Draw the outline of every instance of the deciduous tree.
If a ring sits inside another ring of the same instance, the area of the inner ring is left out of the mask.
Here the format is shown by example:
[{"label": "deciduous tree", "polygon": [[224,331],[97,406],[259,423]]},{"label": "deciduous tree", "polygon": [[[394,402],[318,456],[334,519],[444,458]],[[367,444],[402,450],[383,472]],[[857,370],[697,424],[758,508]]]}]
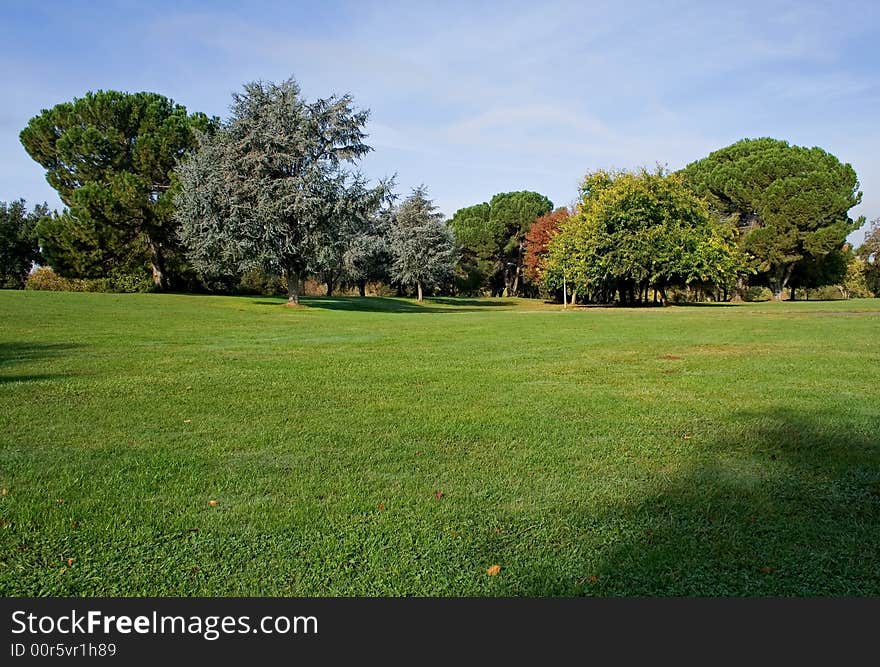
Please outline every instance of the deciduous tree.
[{"label": "deciduous tree", "polygon": [[541,284],[543,280],[544,268],[550,242],[559,232],[561,225],[571,216],[571,212],[566,208],[559,208],[552,212],[539,217],[531,226],[526,234],[525,243],[524,272],[527,278],[537,284]]},{"label": "deciduous tree", "polygon": [[712,219],[704,201],[687,189],[678,175],[644,171],[637,173],[620,172],[616,173],[600,172],[588,175],[582,187],[583,198],[578,213],[562,223],[559,233],[550,241],[544,276],[545,284],[551,288],[559,287],[563,276],[581,293],[601,302],[611,301],[618,295],[620,302],[627,304],[642,303],[648,300],[651,287],[664,303],[667,288],[672,285],[711,284],[730,284],[741,266],[731,233]]},{"label": "deciduous tree", "polygon": [[864,261],[864,270],[866,285],[875,297],[880,297],[880,218],[872,221],[871,227],[866,236],[862,245],[857,249],[856,254],[860,259]]}]

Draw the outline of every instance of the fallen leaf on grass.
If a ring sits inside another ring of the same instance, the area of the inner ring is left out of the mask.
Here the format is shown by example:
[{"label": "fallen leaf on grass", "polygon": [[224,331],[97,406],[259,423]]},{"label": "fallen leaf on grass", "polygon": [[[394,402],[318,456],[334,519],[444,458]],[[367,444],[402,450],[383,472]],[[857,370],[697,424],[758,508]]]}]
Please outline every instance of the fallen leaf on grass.
[{"label": "fallen leaf on grass", "polygon": [[384,502],[380,502],[377,507],[380,512],[384,512],[385,510],[385,506]]},{"label": "fallen leaf on grass", "polygon": [[598,580],[598,576],[596,575],[591,575],[588,579],[589,583],[593,584],[597,583]]},{"label": "fallen leaf on grass", "polygon": [[487,574],[491,576],[496,576],[500,573],[500,569],[501,569],[500,565],[495,564],[495,565],[490,566],[487,570]]},{"label": "fallen leaf on grass", "polygon": [[760,571],[764,574],[769,574],[775,571],[774,570],[774,569],[768,566],[763,566]]},{"label": "fallen leaf on grass", "polygon": [[67,561],[68,566],[72,566],[74,559],[72,558],[68,558]]},{"label": "fallen leaf on grass", "polygon": [[4,496],[8,495],[9,492],[7,488],[2,488],[4,489],[0,489],[0,496]]},{"label": "fallen leaf on grass", "polygon": [[56,503],[61,504],[63,504],[65,502],[63,498],[58,498],[57,500],[56,498]]},{"label": "fallen leaf on grass", "polygon": [[439,491],[435,491],[434,493],[434,497],[437,499],[441,499],[443,496],[444,495],[443,492]]},{"label": "fallen leaf on grass", "polygon": [[192,423],[192,420],[190,419],[185,419],[184,422],[185,423],[190,424],[188,423]]},{"label": "fallen leaf on grass", "polygon": [[208,501],[209,506],[210,506],[214,507],[218,505],[218,501],[213,499]]}]

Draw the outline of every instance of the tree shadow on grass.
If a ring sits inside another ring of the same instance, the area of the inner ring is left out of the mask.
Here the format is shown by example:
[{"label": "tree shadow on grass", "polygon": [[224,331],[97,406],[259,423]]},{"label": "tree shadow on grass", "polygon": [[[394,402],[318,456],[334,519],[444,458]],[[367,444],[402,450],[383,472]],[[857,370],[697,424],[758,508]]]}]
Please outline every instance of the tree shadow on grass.
[{"label": "tree shadow on grass", "polygon": [[23,363],[28,363],[61,356],[71,350],[78,348],[78,345],[66,343],[9,342],[2,342],[0,346],[0,368],[6,368]]},{"label": "tree shadow on grass", "polygon": [[0,376],[0,385],[36,382],[58,378],[59,374],[6,374],[19,365],[60,357],[67,352],[80,346],[64,343],[9,342],[2,342],[0,347]]},{"label": "tree shadow on grass", "polygon": [[880,420],[855,421],[837,413],[807,414],[783,409],[768,413],[739,413],[732,422],[742,427],[716,435],[704,445],[695,439],[701,463],[641,491],[627,493],[632,500],[598,512],[565,512],[566,530],[555,544],[542,540],[533,545],[537,562],[552,563],[548,568],[513,575],[503,594],[537,596],[880,596]]},{"label": "tree shadow on grass", "polygon": [[515,305],[516,299],[504,298],[463,297],[429,297],[426,302],[430,303],[443,304],[454,306],[485,307],[511,307]]},{"label": "tree shadow on grass", "polygon": [[31,374],[27,375],[0,375],[0,385],[8,384],[37,382],[57,379],[60,375],[42,374]]},{"label": "tree shadow on grass", "polygon": [[671,307],[698,308],[734,308],[742,306],[746,302],[681,302],[677,303],[669,303],[668,306]]},{"label": "tree shadow on grass", "polygon": [[[413,300],[402,298],[371,296],[367,297],[306,297],[302,299],[303,306],[331,310],[363,312],[404,313],[408,314],[423,313],[454,313],[483,311],[492,306],[510,306],[510,303],[498,303],[485,299],[472,298],[450,299],[427,299],[421,304]],[[284,305],[284,301],[257,300],[252,303],[259,305],[271,305],[275,306]],[[436,307],[431,304],[440,304],[445,307]]]}]

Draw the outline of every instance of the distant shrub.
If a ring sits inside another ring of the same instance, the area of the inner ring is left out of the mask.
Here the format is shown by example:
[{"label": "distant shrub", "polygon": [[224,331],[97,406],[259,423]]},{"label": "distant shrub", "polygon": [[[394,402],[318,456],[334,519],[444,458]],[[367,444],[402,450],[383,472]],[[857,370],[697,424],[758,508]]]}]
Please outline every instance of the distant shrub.
[{"label": "distant shrub", "polygon": [[843,300],[845,297],[839,285],[828,285],[809,290],[808,297],[811,300],[825,301],[834,300]]},{"label": "distant shrub", "polygon": [[105,281],[106,285],[106,291],[121,293],[144,293],[153,291],[155,286],[151,278],[144,274],[111,273]]},{"label": "distant shrub", "polygon": [[83,292],[97,292],[106,291],[106,280],[100,279],[73,279],[63,277],[57,274],[49,267],[42,267],[29,274],[25,284],[25,290],[56,291]]},{"label": "distant shrub", "polygon": [[757,302],[768,301],[773,298],[773,294],[769,288],[760,286],[752,286],[745,289],[743,293],[743,300],[749,302]]},{"label": "distant shrub", "polygon": [[842,294],[847,298],[869,298],[875,296],[869,286],[870,265],[864,260],[856,255],[850,258],[844,281],[840,286]]},{"label": "distant shrub", "polygon": [[269,274],[257,269],[244,272],[235,288],[236,293],[245,294],[263,295],[268,296],[286,293],[286,284],[283,278],[280,276]]},{"label": "distant shrub", "polygon": [[82,292],[116,292],[120,293],[135,292],[147,292],[153,290],[153,284],[149,277],[131,274],[115,273],[106,278],[94,279],[80,279],[66,278],[57,274],[49,267],[41,267],[30,274],[25,284],[26,290]]}]

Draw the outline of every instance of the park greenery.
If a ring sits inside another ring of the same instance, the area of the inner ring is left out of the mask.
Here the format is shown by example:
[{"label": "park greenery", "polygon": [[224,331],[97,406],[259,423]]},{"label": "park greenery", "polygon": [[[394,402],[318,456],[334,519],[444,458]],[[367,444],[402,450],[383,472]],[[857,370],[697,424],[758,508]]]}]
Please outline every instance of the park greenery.
[{"label": "park greenery", "polygon": [[29,155],[47,170],[46,177],[66,207],[64,211],[44,218],[36,227],[41,249],[48,264],[62,275],[77,278],[102,278],[115,271],[135,271],[148,265],[156,289],[179,286],[184,260],[174,221],[174,169],[180,159],[195,146],[196,132],[210,132],[217,121],[200,113],[188,114],[186,108],[158,94],[99,91],[49,109],[32,118],[19,137]]},{"label": "park greenery", "polygon": [[4,290],[0,292],[0,596],[517,595],[877,596],[880,592],[880,444],[877,437],[878,300],[726,304],[707,307],[568,309],[531,299],[350,297],[304,297],[301,309],[285,309],[286,297],[63,293]]},{"label": "park greenery", "polygon": [[[555,210],[547,196],[528,190],[497,193],[484,202],[461,208],[446,221],[434,208],[423,185],[401,201],[392,178],[371,182],[358,168],[358,161],[371,150],[365,128],[370,115],[346,95],[307,100],[294,79],[279,83],[251,82],[233,96],[229,118],[223,120],[192,112],[159,94],[98,91],[40,112],[20,134],[24,148],[44,169],[66,208],[50,213],[42,204],[26,214],[24,201],[4,203],[0,238],[3,286],[107,289],[119,291],[285,292],[296,306],[308,280],[311,291],[385,294],[521,296],[604,304],[639,305],[686,301],[750,300],[766,292],[774,298],[847,298],[880,294],[876,224],[861,247],[852,249],[845,239],[866,221],[848,214],[862,199],[855,170],[820,148],[805,148],[772,138],[743,139],[679,170],[588,171],[574,206]],[[26,275],[34,264],[52,270],[31,282]]]},{"label": "park greenery", "polygon": [[34,264],[43,261],[40,250],[40,243],[37,233],[37,224],[50,214],[46,204],[36,206],[32,211],[28,212],[25,200],[7,202],[0,202],[0,288],[21,288],[25,286],[29,272]]},{"label": "park greenery", "polygon": [[[307,100],[296,80],[245,83],[223,119],[191,111],[159,94],[99,91],[39,112],[19,135],[65,206],[60,212],[17,199],[0,205],[0,596],[501,595],[880,596],[880,455],[876,393],[880,280],[880,224],[850,217],[862,194],[853,168],[825,151],[770,138],[744,139],[674,172],[665,167],[605,171],[587,166],[572,205],[560,208],[539,192],[509,188],[445,216],[425,184],[399,194],[395,177],[372,179],[363,172],[369,114],[347,94]],[[846,241],[859,226],[868,231],[858,248]]]}]

